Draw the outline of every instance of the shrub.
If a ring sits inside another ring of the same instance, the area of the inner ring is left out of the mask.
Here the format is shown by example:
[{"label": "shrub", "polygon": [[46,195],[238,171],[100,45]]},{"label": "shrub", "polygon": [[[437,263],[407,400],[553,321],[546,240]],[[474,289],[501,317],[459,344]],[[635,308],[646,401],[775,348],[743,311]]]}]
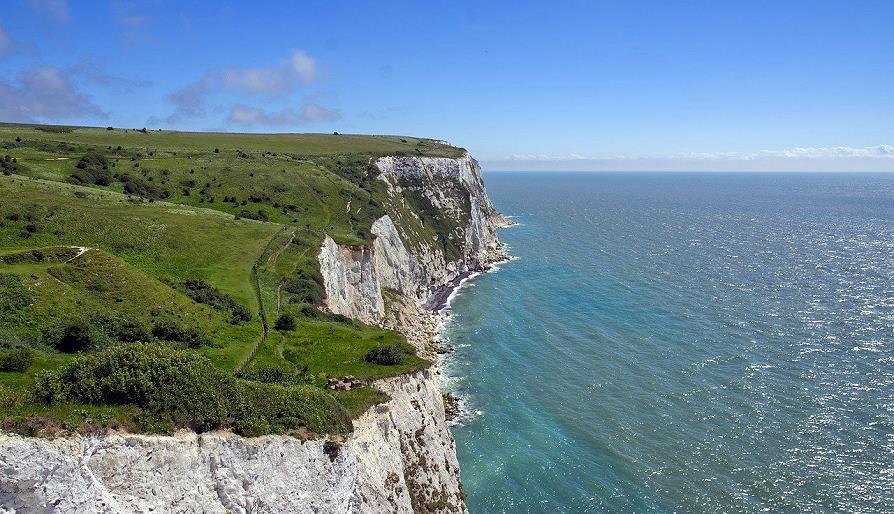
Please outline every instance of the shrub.
[{"label": "shrub", "polygon": [[213,343],[202,329],[196,326],[189,327],[185,327],[170,320],[161,320],[154,325],[152,329],[152,335],[159,339],[170,342],[181,343],[190,348],[194,349],[213,345]]},{"label": "shrub", "polygon": [[124,184],[124,191],[129,194],[134,194],[152,200],[162,200],[168,198],[171,192],[161,187],[149,184],[141,179],[134,178],[126,174],[118,177]]},{"label": "shrub", "polygon": [[214,367],[208,359],[193,352],[175,349],[167,345],[137,343],[129,345],[116,345],[99,352],[74,359],[56,370],[39,373],[34,389],[36,400],[48,403],[76,402],[98,405],[134,405],[143,410],[144,424],[152,426],[169,425],[204,430],[228,427],[243,435],[253,436],[305,427],[316,433],[347,433],[352,429],[349,414],[331,397],[319,389],[308,386],[287,386],[245,381]]},{"label": "shrub", "polygon": [[31,365],[34,359],[34,352],[28,348],[20,348],[0,356],[0,370],[5,371],[12,371],[23,372]]},{"label": "shrub", "polygon": [[0,160],[0,168],[4,175],[10,175],[14,173],[21,173],[26,171],[18,162],[16,158],[5,155]]},{"label": "shrub", "polygon": [[43,340],[45,344],[65,353],[76,353],[96,349],[107,343],[108,339],[102,331],[84,319],[69,319],[56,324],[43,332]]},{"label": "shrub", "polygon": [[277,319],[274,324],[274,328],[281,331],[294,331],[296,327],[296,323],[294,318],[291,314],[287,313],[282,313]]},{"label": "shrub", "polygon": [[322,285],[309,274],[302,271],[296,276],[285,281],[282,288],[293,295],[292,301],[296,303],[306,303],[316,305],[322,304],[324,293]]},{"label": "shrub", "polygon": [[201,279],[193,278],[184,281],[180,283],[181,289],[188,296],[198,303],[206,304],[217,310],[230,310],[232,314],[230,321],[233,325],[252,320],[252,313],[246,308],[237,302],[234,298]]},{"label": "shrub", "polygon": [[69,181],[76,184],[95,184],[105,186],[110,185],[114,179],[109,169],[109,163],[105,156],[94,151],[90,151],[81,158],[76,165],[77,170],[71,175]]},{"label": "shrub", "polygon": [[272,384],[296,384],[300,383],[297,377],[278,366],[263,366],[258,368],[246,369],[240,371],[236,374],[237,378]]},{"label": "shrub", "polygon": [[238,303],[233,306],[230,321],[231,324],[240,324],[246,322],[251,321],[252,317],[252,313],[246,308]]},{"label": "shrub", "polygon": [[130,320],[121,320],[116,323],[112,329],[115,339],[122,342],[145,342],[150,340],[151,336],[150,327],[146,324],[138,321]]},{"label": "shrub", "polygon": [[327,440],[323,446],[323,453],[329,457],[330,461],[334,461],[339,456],[340,452],[341,446],[337,441]]},{"label": "shrub", "polygon": [[108,168],[108,162],[105,156],[95,151],[91,151],[81,157],[81,158],[76,165],[77,168],[83,169]]},{"label": "shrub", "polygon": [[405,348],[395,344],[390,344],[386,345],[382,345],[371,348],[367,353],[365,357],[366,362],[383,365],[393,365],[400,364],[405,356],[409,353]]},{"label": "shrub", "polygon": [[155,417],[171,419],[194,427],[221,426],[227,420],[229,397],[236,397],[235,384],[226,374],[212,366],[209,361],[189,352],[175,350],[167,346],[138,343],[131,345],[117,345],[97,353],[74,360],[56,371],[39,375],[34,389],[37,399],[48,403],[69,401],[102,405],[118,405],[131,404],[139,406]]},{"label": "shrub", "polygon": [[[269,219],[268,213],[263,209],[259,209],[256,213],[248,210],[242,210],[236,217],[237,219],[242,218],[255,220],[260,221],[268,221]],[[245,204],[245,201],[242,203]]]}]

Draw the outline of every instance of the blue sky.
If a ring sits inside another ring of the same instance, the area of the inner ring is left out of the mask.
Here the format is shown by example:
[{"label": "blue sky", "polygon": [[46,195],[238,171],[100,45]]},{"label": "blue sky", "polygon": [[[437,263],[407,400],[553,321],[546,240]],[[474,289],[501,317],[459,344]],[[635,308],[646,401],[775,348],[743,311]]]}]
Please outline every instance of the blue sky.
[{"label": "blue sky", "polygon": [[894,170],[894,1],[824,1],[400,2],[226,2],[7,0],[0,5],[0,120],[199,130],[386,133],[438,137],[467,148],[490,169],[837,169]]}]

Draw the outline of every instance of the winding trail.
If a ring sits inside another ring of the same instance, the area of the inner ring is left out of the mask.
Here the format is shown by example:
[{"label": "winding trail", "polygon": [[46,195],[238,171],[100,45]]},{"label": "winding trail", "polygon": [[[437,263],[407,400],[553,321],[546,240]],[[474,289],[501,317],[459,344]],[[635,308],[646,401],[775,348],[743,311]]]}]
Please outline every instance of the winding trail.
[{"label": "winding trail", "polygon": [[[243,370],[253,358],[266,339],[269,329],[266,310],[264,305],[259,273],[258,273],[261,263],[265,256],[267,257],[267,267],[275,266],[278,258],[281,254],[292,242],[295,236],[295,228],[285,244],[275,252],[268,255],[271,246],[278,237],[289,228],[288,224],[275,234],[268,242],[264,250],[252,266],[251,276],[252,286],[254,288],[259,308],[259,314],[263,330],[255,342],[251,351],[236,367],[234,371],[238,373]],[[280,292],[279,285],[276,290],[277,302],[277,313],[279,312],[280,302],[279,298]]]}]

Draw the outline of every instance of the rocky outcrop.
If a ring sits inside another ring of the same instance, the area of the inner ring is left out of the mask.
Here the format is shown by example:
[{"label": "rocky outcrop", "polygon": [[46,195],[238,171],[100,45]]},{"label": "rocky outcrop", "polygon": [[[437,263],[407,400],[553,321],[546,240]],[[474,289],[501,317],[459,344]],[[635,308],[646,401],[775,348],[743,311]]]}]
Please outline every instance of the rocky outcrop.
[{"label": "rocky outcrop", "polygon": [[[382,324],[387,320],[383,290],[395,291],[405,300],[410,300],[421,308],[437,289],[453,282],[460,276],[471,271],[478,271],[505,257],[496,234],[497,227],[506,226],[506,221],[493,207],[486,193],[477,162],[467,154],[457,159],[421,157],[381,157],[375,163],[380,171],[379,178],[387,183],[392,193],[394,219],[389,214],[380,218],[372,224],[373,243],[367,246],[339,245],[328,236],[324,239],[319,258],[327,296],[326,304],[330,311],[372,323]],[[409,205],[403,193],[409,190],[421,196],[436,213],[452,221],[452,237],[460,242],[461,253],[449,257],[437,240],[427,239],[420,233],[412,233],[414,223],[399,220],[399,216],[419,216]]]}]

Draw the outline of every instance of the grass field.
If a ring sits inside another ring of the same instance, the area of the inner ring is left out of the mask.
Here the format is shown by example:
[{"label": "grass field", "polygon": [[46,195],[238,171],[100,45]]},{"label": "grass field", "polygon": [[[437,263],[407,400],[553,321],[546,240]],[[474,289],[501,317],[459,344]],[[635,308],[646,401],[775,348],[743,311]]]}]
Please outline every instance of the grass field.
[{"label": "grass field", "polygon": [[[268,135],[161,132],[120,129],[0,125],[0,345],[0,361],[20,348],[30,348],[31,361],[23,371],[0,371],[0,426],[26,433],[59,426],[73,429],[112,425],[138,430],[189,423],[183,420],[156,423],[165,414],[138,402],[39,402],[30,391],[43,375],[90,368],[83,359],[119,343],[150,341],[207,358],[215,368],[255,380],[269,380],[295,389],[295,396],[331,406],[329,395],[301,392],[309,385],[323,391],[326,377],[349,375],[367,381],[423,368],[428,362],[410,353],[397,365],[372,364],[363,359],[372,347],[392,344],[411,350],[400,335],[320,312],[322,289],[316,256],[325,233],[344,243],[370,242],[372,221],[394,208],[382,181],[376,179],[372,159],[386,154],[457,157],[463,151],[431,140],[394,136],[295,134]],[[370,387],[335,396],[353,416],[386,397]],[[247,433],[289,429],[287,422],[251,419]],[[273,327],[283,313],[295,319],[293,331]],[[416,224],[413,230],[427,238],[441,227]],[[171,356],[160,355],[157,361],[138,363],[154,367]],[[258,396],[250,387],[244,398]]]}]

